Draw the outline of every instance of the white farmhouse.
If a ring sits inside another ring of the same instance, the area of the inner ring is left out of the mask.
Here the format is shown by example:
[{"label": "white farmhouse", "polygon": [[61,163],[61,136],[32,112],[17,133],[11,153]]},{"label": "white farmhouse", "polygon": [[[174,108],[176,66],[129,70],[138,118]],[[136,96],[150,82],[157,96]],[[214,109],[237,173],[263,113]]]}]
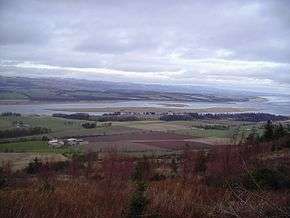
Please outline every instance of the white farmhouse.
[{"label": "white farmhouse", "polygon": [[66,144],[72,147],[79,147],[77,146],[88,144],[88,142],[81,139],[71,138],[70,138],[66,140]]},{"label": "white farmhouse", "polygon": [[60,140],[56,139],[51,139],[53,140],[49,140],[48,143],[49,147],[54,148],[59,148],[64,146],[64,142]]}]

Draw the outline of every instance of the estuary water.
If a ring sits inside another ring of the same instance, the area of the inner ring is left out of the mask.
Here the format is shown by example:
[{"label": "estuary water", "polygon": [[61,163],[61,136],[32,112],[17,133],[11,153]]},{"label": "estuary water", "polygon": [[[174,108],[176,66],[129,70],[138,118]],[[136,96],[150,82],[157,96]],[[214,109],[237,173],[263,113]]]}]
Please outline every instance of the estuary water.
[{"label": "estuary water", "polygon": [[170,108],[190,109],[219,108],[251,108],[246,112],[262,112],[283,115],[290,115],[290,96],[283,95],[285,96],[260,96],[261,98],[254,99],[246,102],[230,102],[226,103],[212,102],[180,102],[152,101],[112,101],[90,102],[76,102],[54,103],[27,103],[21,104],[17,103],[5,104],[0,104],[0,113],[9,111],[24,114],[29,114],[50,115],[54,113],[75,113],[65,111],[65,109],[88,109],[88,113],[93,114],[100,115],[108,111],[98,112],[90,112],[89,109],[92,108],[135,107],[147,107]]}]

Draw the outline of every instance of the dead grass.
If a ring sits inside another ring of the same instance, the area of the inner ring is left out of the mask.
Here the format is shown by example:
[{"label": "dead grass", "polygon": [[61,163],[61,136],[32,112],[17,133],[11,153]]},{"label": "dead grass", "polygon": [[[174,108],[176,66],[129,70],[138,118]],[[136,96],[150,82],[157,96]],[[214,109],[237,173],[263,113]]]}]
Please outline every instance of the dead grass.
[{"label": "dead grass", "polygon": [[68,159],[64,156],[60,154],[47,154],[27,153],[0,153],[0,163],[7,163],[9,162],[11,166],[13,171],[20,170],[26,167],[30,161],[31,162],[33,159],[37,158],[45,162],[53,162],[64,161]]}]

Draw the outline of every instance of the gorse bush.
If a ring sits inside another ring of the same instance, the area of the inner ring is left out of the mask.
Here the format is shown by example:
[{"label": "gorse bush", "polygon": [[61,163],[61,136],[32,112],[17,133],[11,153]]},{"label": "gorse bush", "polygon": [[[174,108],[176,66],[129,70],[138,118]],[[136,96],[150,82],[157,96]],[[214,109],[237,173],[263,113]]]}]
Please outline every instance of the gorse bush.
[{"label": "gorse bush", "polygon": [[257,169],[253,170],[250,174],[246,176],[244,183],[245,186],[251,189],[275,189],[290,188],[290,182],[289,171],[287,175],[288,168],[286,171],[282,169],[278,169],[260,168],[262,169]]},{"label": "gorse bush", "polygon": [[39,173],[41,168],[43,165],[42,161],[37,158],[36,158],[31,162],[29,163],[27,168],[24,170],[29,174],[34,174]]},{"label": "gorse bush", "polygon": [[3,167],[0,167],[0,188],[5,187],[6,181],[7,183],[7,176],[5,175]]},{"label": "gorse bush", "polygon": [[277,139],[278,139],[287,135],[287,131],[286,127],[284,127],[281,123],[277,124],[274,124],[269,120],[265,126],[265,129],[263,134],[261,138],[262,141],[271,141]]},{"label": "gorse bush", "polygon": [[129,217],[132,218],[142,217],[143,214],[149,202],[149,200],[146,195],[145,192],[148,187],[148,184],[140,181],[136,183],[136,189],[132,196],[131,200],[130,205]]}]

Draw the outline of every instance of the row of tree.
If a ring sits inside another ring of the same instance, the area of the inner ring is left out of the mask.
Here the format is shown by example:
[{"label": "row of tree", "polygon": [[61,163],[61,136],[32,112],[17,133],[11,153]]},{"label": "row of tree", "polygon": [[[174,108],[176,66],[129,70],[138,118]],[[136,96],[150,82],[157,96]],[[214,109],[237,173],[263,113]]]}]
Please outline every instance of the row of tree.
[{"label": "row of tree", "polygon": [[280,123],[276,124],[269,120],[265,125],[264,128],[262,135],[259,134],[256,128],[253,128],[251,132],[248,136],[246,141],[250,144],[254,144],[262,142],[270,142],[285,137],[287,134],[288,136],[288,128]]},{"label": "row of tree", "polygon": [[19,117],[22,115],[19,113],[7,112],[3,112],[3,114],[2,112],[0,116],[5,117],[11,117],[12,116]]},{"label": "row of tree", "polygon": [[84,128],[89,129],[96,128],[96,123],[83,123],[82,126]]},{"label": "row of tree", "polygon": [[277,124],[272,124],[274,123],[270,121],[269,120],[265,126],[265,130],[264,133],[262,137],[262,140],[266,141],[270,141],[278,139],[287,135],[287,130],[281,123]]},{"label": "row of tree", "polygon": [[[210,119],[219,120],[224,119],[228,119],[236,121],[259,122],[270,120],[275,121],[287,120],[289,118],[285,116],[269,114],[267,113],[220,113],[216,114],[210,113],[186,113],[182,114],[169,114],[171,115],[165,114],[160,116],[159,119],[165,121],[176,121],[180,120],[187,121],[200,119],[201,120]],[[123,115],[119,113],[105,114],[97,116],[98,115],[90,115],[86,113],[82,113],[66,114],[59,113],[51,115],[54,117],[59,117],[69,119],[73,119],[104,122],[113,121],[137,121],[142,119],[146,119],[146,116],[140,117],[136,115]]]},{"label": "row of tree", "polygon": [[204,113],[187,113],[183,114],[180,114],[164,115],[160,117],[160,120],[169,121],[188,120],[192,120],[201,119],[201,120],[206,119],[215,119],[213,120],[230,119],[236,121],[258,122],[266,121],[270,120],[274,121],[278,121],[290,119],[288,117],[279,115],[275,115],[266,113],[220,113],[216,114],[210,113],[202,114]]},{"label": "row of tree", "polygon": [[116,113],[117,114],[106,114],[99,116],[94,115],[90,115],[86,113],[82,113],[66,114],[57,113],[52,115],[54,117],[58,117],[68,119],[74,119],[81,120],[94,121],[105,122],[112,121],[116,121],[120,122],[125,121],[135,121],[140,120],[139,117],[132,115],[120,115]]},{"label": "row of tree", "polygon": [[0,130],[0,139],[10,138],[14,138],[18,137],[34,135],[42,134],[46,134],[50,132],[51,132],[51,130],[47,128],[41,127],[33,127],[29,128],[17,128],[4,130]]}]

